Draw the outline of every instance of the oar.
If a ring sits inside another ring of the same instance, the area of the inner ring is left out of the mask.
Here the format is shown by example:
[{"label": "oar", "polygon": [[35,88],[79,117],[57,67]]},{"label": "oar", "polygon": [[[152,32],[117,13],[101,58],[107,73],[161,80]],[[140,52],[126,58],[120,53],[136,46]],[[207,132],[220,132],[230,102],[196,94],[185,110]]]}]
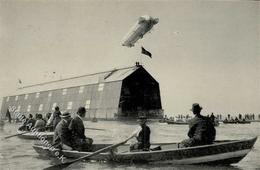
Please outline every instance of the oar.
[{"label": "oar", "polygon": [[107,147],[101,149],[97,151],[87,155],[68,162],[63,163],[48,167],[49,168],[42,169],[45,170],[53,170],[62,169],[67,167],[72,164],[81,160],[89,158],[98,154],[104,151],[112,149],[126,143],[127,141],[136,136],[139,131],[134,131],[134,133],[126,139],[125,140],[120,142]]},{"label": "oar", "polygon": [[10,137],[18,136],[23,134],[30,133],[30,131],[27,131],[25,132],[13,135],[11,135],[3,138],[5,139],[12,138]]},{"label": "oar", "polygon": [[94,130],[107,131],[104,129],[94,128],[90,128],[86,127],[85,129]]},{"label": "oar", "polygon": [[[17,136],[29,133],[32,131],[25,131],[27,132],[23,132],[18,134],[12,135],[5,137],[3,138],[6,139]],[[52,127],[53,126],[49,126],[45,127],[39,128],[40,129]]]}]

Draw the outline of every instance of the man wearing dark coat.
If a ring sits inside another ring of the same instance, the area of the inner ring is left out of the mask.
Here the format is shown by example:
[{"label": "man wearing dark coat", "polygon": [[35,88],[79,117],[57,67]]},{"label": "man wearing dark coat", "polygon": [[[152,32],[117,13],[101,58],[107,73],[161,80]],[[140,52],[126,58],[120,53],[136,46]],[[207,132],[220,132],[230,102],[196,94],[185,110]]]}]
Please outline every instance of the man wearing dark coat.
[{"label": "man wearing dark coat", "polygon": [[146,125],[147,119],[147,117],[145,116],[140,116],[138,119],[139,124],[141,128],[141,129],[136,138],[137,138],[137,143],[134,143],[136,144],[130,146],[130,151],[138,151],[140,150],[145,151],[149,151],[150,145],[150,132],[151,134],[150,128]]},{"label": "man wearing dark coat", "polygon": [[73,141],[72,145],[73,149],[80,151],[91,151],[91,147],[93,142],[93,139],[85,136],[85,128],[83,122],[83,118],[85,117],[86,111],[85,107],[79,107],[78,112],[77,110],[77,115],[72,119],[69,126],[69,130],[71,131],[72,135],[72,141]]},{"label": "man wearing dark coat", "polygon": [[210,118],[205,117],[200,114],[202,108],[198,103],[194,103],[191,110],[194,114],[195,116],[189,123],[189,131],[188,133],[189,139],[184,140],[180,143],[180,147],[190,147],[194,146],[203,145],[212,144],[215,139],[216,131],[214,126],[210,119]]},{"label": "man wearing dark coat", "polygon": [[33,128],[36,122],[36,120],[34,119],[32,114],[29,114],[29,117],[27,123],[26,121],[27,130],[28,132],[31,128],[32,126]]},{"label": "man wearing dark coat", "polygon": [[68,127],[71,121],[70,113],[66,112],[64,113],[62,113],[61,116],[62,120],[60,121],[56,127],[54,132],[53,145],[56,148],[68,150],[72,150],[71,133],[71,132]]}]

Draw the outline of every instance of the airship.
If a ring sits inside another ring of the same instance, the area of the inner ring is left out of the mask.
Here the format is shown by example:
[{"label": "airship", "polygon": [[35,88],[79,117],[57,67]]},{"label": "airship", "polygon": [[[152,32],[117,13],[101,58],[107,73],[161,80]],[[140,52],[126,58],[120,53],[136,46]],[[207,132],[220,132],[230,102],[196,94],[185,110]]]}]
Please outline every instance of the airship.
[{"label": "airship", "polygon": [[153,26],[159,22],[159,20],[158,18],[154,18],[150,16],[146,15],[142,16],[141,16],[138,20],[131,28],[129,31],[124,37],[122,41],[122,45],[128,47],[133,47],[136,42],[140,39],[143,38],[144,35],[153,28]]}]

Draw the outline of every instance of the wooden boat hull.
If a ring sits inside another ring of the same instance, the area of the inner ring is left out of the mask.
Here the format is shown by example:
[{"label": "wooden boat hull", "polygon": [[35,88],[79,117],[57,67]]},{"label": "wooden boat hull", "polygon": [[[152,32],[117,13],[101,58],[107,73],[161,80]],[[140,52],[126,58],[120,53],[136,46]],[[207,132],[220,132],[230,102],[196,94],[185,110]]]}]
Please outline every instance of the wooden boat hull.
[{"label": "wooden boat hull", "polygon": [[[52,139],[54,134],[54,132],[39,132],[39,135],[36,135],[34,133],[30,132],[28,133],[26,133],[18,136],[19,138],[26,139],[33,139],[31,140],[39,139],[39,136],[42,137],[44,137],[46,139]],[[19,131],[18,129],[17,133],[20,134],[18,133],[23,133],[26,131]]]},{"label": "wooden boat hull", "polygon": [[223,121],[224,124],[249,124],[252,122],[248,121],[233,121],[235,122],[227,121]]},{"label": "wooden boat hull", "polygon": [[[101,153],[90,158],[93,160],[110,161],[123,163],[160,163],[183,164],[224,164],[226,165],[236,163],[242,159],[249,153],[253,146],[257,138],[256,136],[255,138],[243,140],[225,141],[217,141],[211,145],[206,145],[194,147],[184,148],[177,148],[177,143],[167,143],[155,144],[161,146],[162,150],[154,151],[129,152],[129,145],[119,146],[117,152],[114,153],[108,152]],[[51,151],[47,148],[43,146],[35,145],[33,147],[40,155],[45,156],[53,156],[57,150]],[[90,154],[90,152],[67,151],[63,150],[62,152],[65,157],[72,158],[78,158],[85,155]],[[95,145],[96,150],[109,145]]]},{"label": "wooden boat hull", "polygon": [[188,125],[190,123],[186,122],[182,122],[172,121],[167,121],[167,124],[171,124],[182,125]]}]

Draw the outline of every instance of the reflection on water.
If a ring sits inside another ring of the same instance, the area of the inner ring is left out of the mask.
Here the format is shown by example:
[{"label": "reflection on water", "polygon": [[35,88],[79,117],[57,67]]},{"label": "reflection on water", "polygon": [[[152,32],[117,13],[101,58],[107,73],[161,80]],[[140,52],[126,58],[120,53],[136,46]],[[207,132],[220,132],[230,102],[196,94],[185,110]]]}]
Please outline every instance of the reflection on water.
[{"label": "reflection on water", "polygon": [[[3,137],[14,134],[16,134],[16,130],[19,125],[17,124],[7,124],[2,128],[0,128],[0,170],[6,170],[22,169],[35,170],[42,169],[58,162],[54,159],[49,159],[41,157],[33,150],[32,146],[34,142],[33,140],[26,140],[15,137],[4,140]],[[178,166],[170,164],[116,164],[104,162],[96,162],[90,161],[75,163],[66,169],[100,169],[98,170],[107,169],[114,169],[119,170],[123,169],[132,170],[137,169],[142,170],[151,169],[156,170],[160,169],[171,170],[187,170],[191,169],[196,170],[206,170],[210,169],[217,170],[241,170],[260,169],[260,139],[258,139],[253,150],[239,163],[231,166],[211,166],[193,165]],[[97,123],[89,122],[85,122],[87,127],[107,129],[106,131],[86,130],[87,135],[93,138],[95,143],[115,143],[121,141],[129,136],[138,126],[135,122],[100,121]],[[170,125],[162,123],[152,122],[149,125],[152,131],[151,138],[151,142],[178,142],[187,137],[188,125]],[[217,128],[217,140],[240,139],[255,136],[259,136],[260,132],[260,123],[256,122],[249,124],[222,124]]]}]

